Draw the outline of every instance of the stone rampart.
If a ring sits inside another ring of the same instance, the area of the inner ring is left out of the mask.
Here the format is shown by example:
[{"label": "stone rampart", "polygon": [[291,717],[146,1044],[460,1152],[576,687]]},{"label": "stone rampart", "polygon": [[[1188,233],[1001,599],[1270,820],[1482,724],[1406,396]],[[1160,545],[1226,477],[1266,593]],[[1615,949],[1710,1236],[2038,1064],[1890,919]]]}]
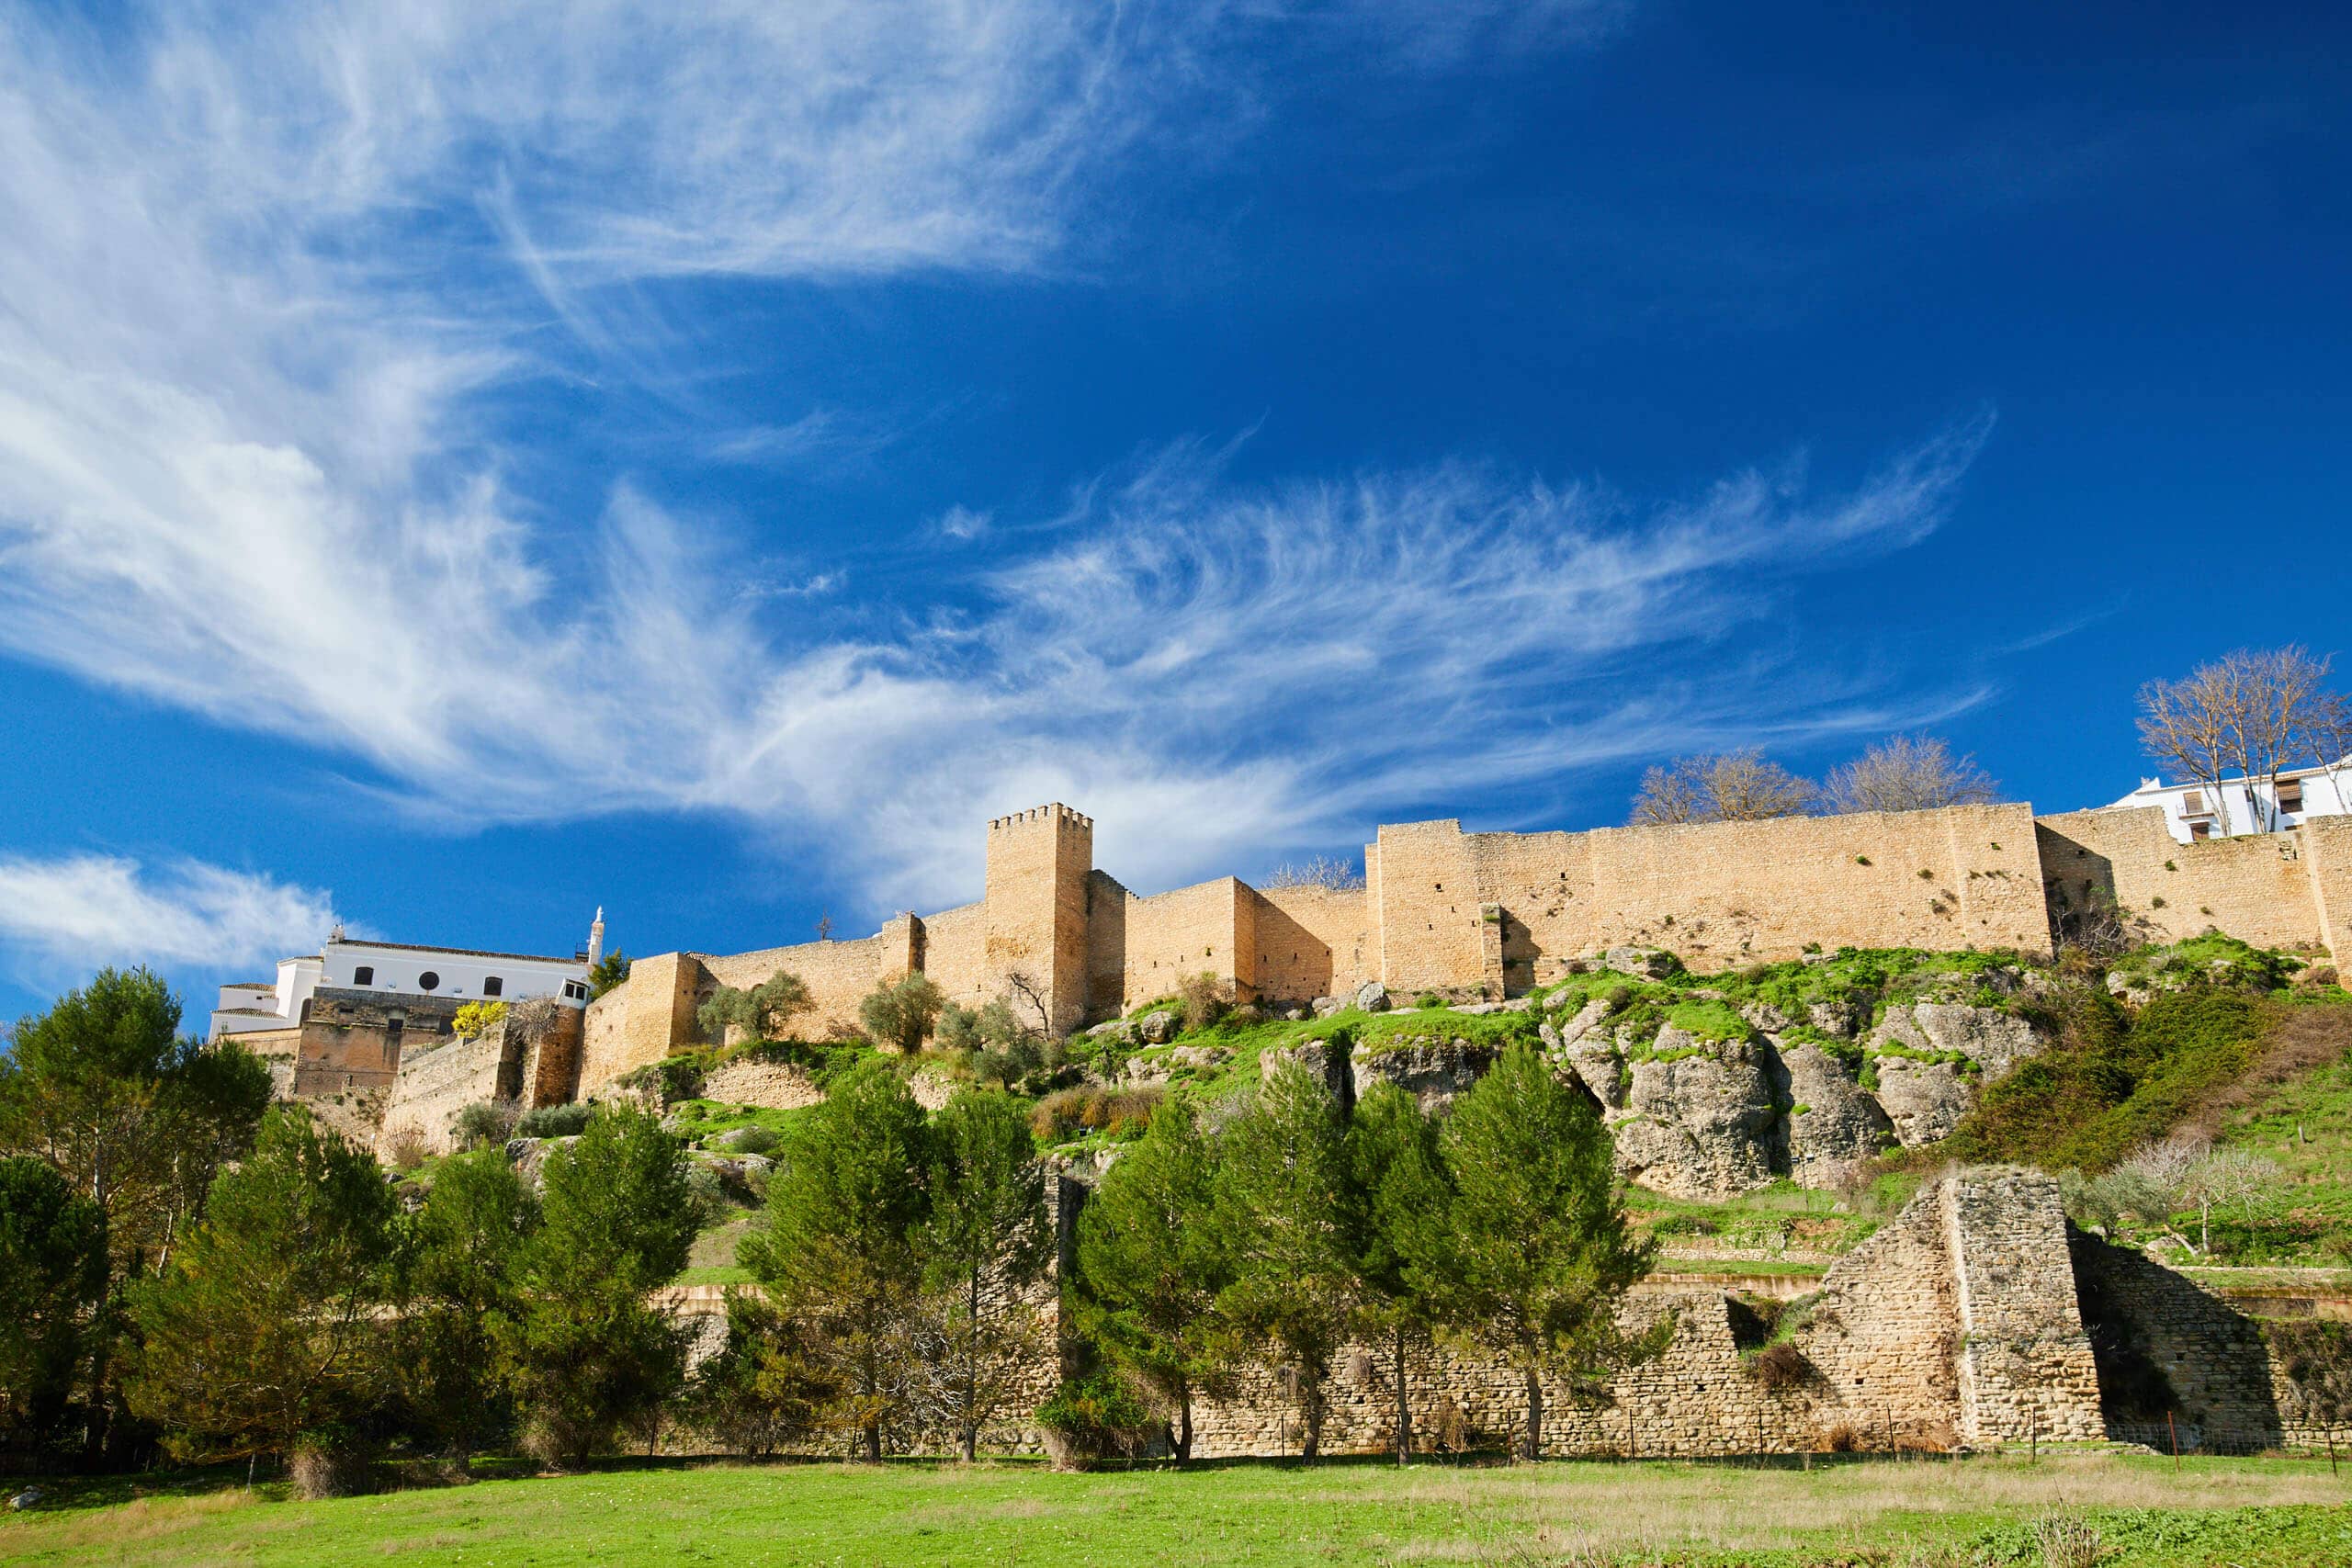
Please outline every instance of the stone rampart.
[{"label": "stone rampart", "polygon": [[629,983],[592,1008],[579,1077],[590,1088],[693,1041],[695,1004],[716,984],[750,985],[789,968],[810,985],[820,1006],[799,1027],[816,1036],[854,1028],[857,998],[889,975],[921,969],[962,1006],[1001,996],[1016,973],[1040,994],[1057,1031],[1167,995],[1189,974],[1216,973],[1248,996],[1293,1003],[1378,979],[1394,993],[1503,998],[1551,981],[1590,954],[1624,943],[1668,948],[1698,971],[1713,971],[1844,946],[2049,952],[2052,915],[2109,897],[2166,939],[2218,929],[2262,945],[2352,952],[2352,818],[2321,818],[2290,832],[2180,846],[2154,810],[2080,812],[2036,819],[2025,804],[1573,832],[1464,833],[1456,819],[1383,826],[1365,852],[1365,888],[1258,890],[1229,877],[1141,897],[1091,865],[1091,819],[1057,804],[992,820],[983,899],[926,918],[899,917],[874,938],[718,957],[684,953],[639,961]]},{"label": "stone rampart", "polygon": [[2180,844],[2171,837],[2160,808],[2071,812],[2035,819],[2044,882],[2051,908],[2061,915],[2108,900],[2119,905],[2150,940],[2174,942],[2218,929],[2256,945],[2316,952],[2330,942],[2328,886],[2352,874],[2352,818],[2321,818],[2300,829]]}]

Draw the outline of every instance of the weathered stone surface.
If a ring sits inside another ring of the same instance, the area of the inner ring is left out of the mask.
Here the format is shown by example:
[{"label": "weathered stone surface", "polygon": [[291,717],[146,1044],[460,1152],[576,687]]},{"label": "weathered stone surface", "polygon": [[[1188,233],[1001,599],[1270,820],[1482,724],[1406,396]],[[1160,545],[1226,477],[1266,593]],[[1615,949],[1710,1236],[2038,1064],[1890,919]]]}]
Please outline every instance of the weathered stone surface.
[{"label": "weathered stone surface", "polygon": [[1350,1043],[1343,1038],[1336,1040],[1308,1040],[1292,1047],[1265,1050],[1261,1056],[1261,1079],[1271,1077],[1281,1066],[1295,1061],[1322,1084],[1343,1109],[1351,1108],[1355,1096]]},{"label": "weathered stone surface", "polygon": [[1864,1005],[1845,998],[1832,998],[1809,1002],[1806,1021],[1814,1027],[1841,1038],[1850,1038],[1860,1033],[1869,1021],[1869,1012]]},{"label": "weathered stone surface", "polygon": [[1346,1004],[1344,998],[1329,996],[1314,998],[1309,1005],[1312,1015],[1318,1018],[1327,1017],[1342,1010]]},{"label": "weathered stone surface", "polygon": [[1184,1045],[1172,1050],[1167,1059],[1172,1066],[1198,1070],[1213,1068],[1230,1059],[1234,1052],[1228,1047],[1203,1045]]},{"label": "weathered stone surface", "polygon": [[1605,1041],[1584,1041],[1567,1045],[1555,1058],[1555,1066],[1564,1066],[1588,1088],[1605,1109],[1624,1109],[1629,1084],[1623,1059],[1613,1045]]},{"label": "weathered stone surface", "polygon": [[1557,1026],[1558,1040],[1564,1044],[1573,1044],[1582,1039],[1607,1017],[1609,1010],[1608,1003],[1599,998],[1587,1001],[1573,1016],[1559,1022]]},{"label": "weathered stone surface", "polygon": [[1792,1108],[1788,1127],[1788,1155],[1792,1176],[1809,1188],[1841,1185],[1858,1162],[1876,1156],[1894,1138],[1894,1127],[1883,1106],[1849,1076],[1842,1062],[1818,1046],[1807,1043],[1780,1050],[1778,1057],[1786,1078],[1782,1092]]},{"label": "weathered stone surface", "polygon": [[1458,1014],[1474,1015],[1488,1015],[1505,1010],[1509,1004],[1493,1002],[1478,1002],[1476,1003],[1456,1004],[1446,1010]]},{"label": "weathered stone surface", "polygon": [[1087,1037],[1100,1039],[1110,1038],[1125,1043],[1134,1041],[1136,1032],[1136,1022],[1121,1018],[1110,1020],[1093,1026],[1085,1031]]},{"label": "weathered stone surface", "polygon": [[1741,1016],[1751,1027],[1768,1033],[1779,1033],[1790,1028],[1792,1021],[1778,1008],[1768,1002],[1757,1001],[1748,1004],[1741,1010]]},{"label": "weathered stone surface", "polygon": [[[1658,1058],[1634,1061],[1623,1113],[1611,1113],[1620,1164],[1631,1177],[1658,1190],[1690,1197],[1724,1197],[1770,1182],[1783,1133],[1764,1060],[1765,1048],[1746,1043],[1701,1043],[1670,1025],[1657,1036]],[[1697,1047],[1691,1055],[1666,1055]]]},{"label": "weathered stone surface", "polygon": [[732,1105],[745,1105],[775,1110],[800,1109],[821,1102],[824,1097],[804,1068],[795,1064],[758,1060],[748,1056],[726,1062],[704,1076],[703,1098]]},{"label": "weathered stone surface", "polygon": [[1679,961],[1670,953],[1657,947],[1619,946],[1608,949],[1603,956],[1603,964],[1609,970],[1653,978],[1664,978],[1673,974],[1679,966]]},{"label": "weathered stone surface", "polygon": [[1447,1040],[1434,1038],[1412,1042],[1353,1058],[1360,1091],[1374,1082],[1390,1083],[1412,1094],[1426,1113],[1444,1111],[1490,1068],[1499,1054],[1496,1047],[1474,1044],[1460,1038]]},{"label": "weathered stone surface", "polygon": [[1921,1002],[1915,1005],[1889,1007],[1871,1040],[1872,1047],[1892,1043],[1916,1051],[1940,1054],[1957,1053],[1976,1063],[1990,1077],[1998,1077],[2016,1062],[2039,1053],[2042,1043],[2027,1021],[1996,1009],[1946,1003]]},{"label": "weathered stone surface", "polygon": [[1391,1005],[1391,999],[1385,986],[1375,981],[1368,981],[1357,988],[1353,996],[1353,1006],[1358,1010],[1369,1012],[1387,1011]]},{"label": "weathered stone surface", "polygon": [[1949,1135],[1973,1103],[1973,1092],[1955,1063],[1923,1062],[1901,1056],[1881,1055],[1874,1060],[1878,1079],[1878,1099],[1903,1145],[1913,1146],[1937,1142]]},{"label": "weathered stone surface", "polygon": [[943,1074],[926,1066],[907,1076],[908,1091],[925,1111],[933,1111],[941,1109],[957,1093],[957,1086]]},{"label": "weathered stone surface", "polygon": [[1137,1034],[1144,1043],[1149,1044],[1161,1044],[1172,1040],[1179,1030],[1180,1024],[1176,1015],[1169,1010],[1161,1009],[1150,1012],[1138,1021]]}]

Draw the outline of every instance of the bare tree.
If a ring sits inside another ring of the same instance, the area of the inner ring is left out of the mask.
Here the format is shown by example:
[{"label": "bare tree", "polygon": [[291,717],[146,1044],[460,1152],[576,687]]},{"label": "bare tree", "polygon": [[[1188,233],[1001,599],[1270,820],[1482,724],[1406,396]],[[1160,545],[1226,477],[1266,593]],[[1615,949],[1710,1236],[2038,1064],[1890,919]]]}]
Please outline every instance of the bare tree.
[{"label": "bare tree", "polygon": [[1024,1003],[1036,1016],[1036,1031],[1042,1034],[1051,1034],[1055,1031],[1051,1003],[1042,984],[1025,970],[1011,970],[1002,976],[1007,998]]},{"label": "bare tree", "polygon": [[1830,810],[1838,813],[1905,811],[1992,803],[2001,798],[1998,784],[1977,767],[1972,754],[1954,759],[1944,739],[1923,736],[1897,736],[1872,745],[1860,758],[1831,772],[1823,793]]},{"label": "bare tree", "polygon": [[2154,681],[2143,685],[2139,694],[2141,712],[2138,728],[2145,754],[2181,778],[2209,789],[2222,834],[2228,835],[2231,826],[2222,786],[2232,755],[2231,724],[2236,700],[2230,684],[2230,672],[2219,665],[2207,663],[2181,682]]},{"label": "bare tree", "polygon": [[1675,759],[1670,768],[1649,768],[1629,821],[1633,826],[1697,822],[1746,821],[1803,815],[1813,808],[1818,787],[1751,749],[1736,752]]},{"label": "bare tree", "polygon": [[2352,696],[2324,689],[2317,692],[2304,712],[2301,750],[2314,757],[2332,787],[2340,808],[2352,813]]},{"label": "bare tree", "polygon": [[2233,702],[2229,731],[2231,758],[2245,780],[2249,806],[2259,826],[2269,830],[2278,828],[2278,774],[2292,761],[2306,739],[2307,715],[2323,692],[2330,660],[2312,658],[2302,647],[2291,645],[2276,650],[2235,650],[2222,660]]},{"label": "bare tree", "polygon": [[2199,1210],[2200,1221],[2200,1253],[2211,1254],[2210,1224],[2215,1207],[2236,1207],[2243,1222],[2250,1226],[2269,1203],[2269,1191],[2279,1177],[2280,1168],[2270,1159],[2243,1149],[2211,1150],[2189,1172],[2184,1193]]},{"label": "bare tree", "polygon": [[1340,891],[1363,890],[1366,886],[1364,874],[1352,860],[1318,855],[1300,863],[1285,863],[1276,867],[1260,886],[1265,889],[1301,887],[1317,887]]}]

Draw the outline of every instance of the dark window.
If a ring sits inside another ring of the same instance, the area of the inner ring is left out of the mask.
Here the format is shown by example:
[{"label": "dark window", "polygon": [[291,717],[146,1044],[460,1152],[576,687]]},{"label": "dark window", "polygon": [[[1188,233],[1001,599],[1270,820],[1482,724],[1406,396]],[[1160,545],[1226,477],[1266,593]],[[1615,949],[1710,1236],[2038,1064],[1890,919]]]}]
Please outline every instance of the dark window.
[{"label": "dark window", "polygon": [[2290,781],[2279,784],[2278,795],[2278,807],[2283,810],[2301,810],[2303,804],[2303,790],[2301,781]]},{"label": "dark window", "polygon": [[418,983],[421,991],[430,992],[437,988],[440,983],[440,978],[436,972],[427,971],[420,976]]},{"label": "dark window", "polygon": [[355,969],[353,982],[355,986],[363,987],[373,985],[374,972],[371,966],[359,966]]},{"label": "dark window", "polygon": [[486,997],[500,997],[503,993],[503,977],[492,976],[485,978],[482,985],[482,995]]}]

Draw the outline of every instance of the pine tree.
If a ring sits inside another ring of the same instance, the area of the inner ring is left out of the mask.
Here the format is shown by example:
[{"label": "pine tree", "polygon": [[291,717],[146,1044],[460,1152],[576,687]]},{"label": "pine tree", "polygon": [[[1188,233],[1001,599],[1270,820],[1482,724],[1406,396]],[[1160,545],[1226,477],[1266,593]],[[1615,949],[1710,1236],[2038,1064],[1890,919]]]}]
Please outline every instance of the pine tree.
[{"label": "pine tree", "polygon": [[1014,1394],[1023,1366],[1046,1336],[1030,1292],[1051,1260],[1051,1235],[1046,1224],[1043,1172],[1023,1110],[1001,1089],[960,1091],[933,1120],[932,1208],[924,1237],[931,1289],[941,1314],[944,1355],[939,1383],[943,1405],[958,1434],[966,1461],[976,1460],[979,1428]]},{"label": "pine tree", "polygon": [[0,1061],[0,1153],[23,1153],[41,1158],[102,1213],[109,1250],[109,1270],[85,1359],[86,1450],[93,1459],[105,1448],[115,1394],[116,1350],[128,1323],[127,1285],[133,1278],[168,1266],[185,1227],[201,1211],[215,1173],[250,1149],[271,1093],[267,1067],[233,1042],[209,1048],[178,1034],[182,1006],[161,979],[145,969],[108,970],[15,1028],[13,1051]]},{"label": "pine tree", "polygon": [[106,1285],[107,1254],[104,1214],[93,1201],[74,1194],[56,1171],[36,1157],[0,1157],[0,1323],[8,1326],[0,1336],[0,1446],[38,1449],[49,1442],[64,1414],[92,1336],[93,1319]]},{"label": "pine tree", "polygon": [[142,1344],[127,1388],[133,1411],[166,1427],[168,1446],[187,1457],[221,1459],[313,1447],[331,1453],[351,1450],[379,1402],[375,1349],[380,1337],[378,1310],[390,1292],[395,1201],[372,1156],[353,1148],[297,1107],[269,1111],[252,1156],[214,1180],[203,1211],[164,1272],[136,1283],[130,1297]]},{"label": "pine tree", "polygon": [[1545,1374],[1596,1393],[1610,1373],[1659,1353],[1674,1329],[1670,1316],[1642,1336],[1627,1337],[1617,1326],[1618,1304],[1647,1270],[1652,1250],[1630,1235],[1609,1135],[1590,1098],[1561,1083],[1532,1048],[1516,1043],[1454,1106],[1440,1132],[1439,1147],[1453,1193],[1447,1226],[1407,1232],[1410,1269],[1431,1285],[1452,1335],[1502,1357],[1523,1376],[1526,1404],[1525,1456],[1541,1454]]},{"label": "pine tree", "polygon": [[1348,1158],[1345,1126],[1338,1104],[1322,1084],[1295,1062],[1285,1062],[1261,1084],[1250,1111],[1227,1129],[1220,1142],[1216,1188],[1216,1229],[1234,1272],[1217,1304],[1268,1371],[1295,1378],[1303,1430],[1303,1458],[1318,1456],[1331,1359],[1352,1334],[1361,1294],[1351,1244],[1359,1233],[1361,1199]]},{"label": "pine tree", "polygon": [[1359,1100],[1348,1137],[1353,1179],[1362,1196],[1355,1266],[1364,1292],[1359,1315],[1364,1331],[1385,1342],[1389,1351],[1396,1456],[1400,1466],[1408,1462],[1413,1447],[1409,1399],[1409,1355],[1429,1342],[1438,1318],[1442,1269],[1434,1275],[1429,1266],[1440,1261],[1451,1222],[1452,1196],[1438,1150],[1436,1128],[1408,1092],[1382,1084]]},{"label": "pine tree", "polygon": [[684,1328],[648,1298],[684,1269],[699,1219],[679,1143],[650,1115],[621,1108],[603,1108],[576,1142],[549,1154],[544,1170],[540,1225],[522,1253],[517,1279],[524,1303],[520,1317],[500,1326],[499,1336],[528,1426],[526,1438],[542,1458],[576,1466],[613,1441],[624,1423],[653,1422],[683,1382],[686,1345]]},{"label": "pine tree", "polygon": [[538,1226],[538,1203],[498,1147],[450,1157],[436,1170],[431,1193],[408,1227],[391,1368],[400,1383],[408,1423],[462,1472],[473,1452],[505,1435],[513,1426],[514,1404],[497,1336],[523,1312],[520,1277],[525,1251]]},{"label": "pine tree", "polygon": [[922,1232],[931,1213],[932,1135],[923,1112],[889,1064],[870,1062],[847,1075],[802,1122],[770,1183],[767,1223],[743,1238],[737,1255],[796,1325],[840,1389],[833,1416],[859,1435],[868,1460],[881,1459],[887,1431],[909,1422],[922,1365]]},{"label": "pine tree", "polygon": [[1197,1394],[1221,1393],[1230,1385],[1236,1345],[1228,1325],[1217,1311],[1218,1295],[1232,1280],[1215,1222],[1216,1191],[1211,1151],[1187,1100],[1171,1096],[1157,1109],[1144,1136],[1114,1163],[1080,1212],[1077,1229],[1078,1310],[1084,1331],[1108,1357],[1151,1389],[1177,1415],[1173,1446],[1179,1463],[1189,1461],[1193,1440],[1193,1401]]}]

